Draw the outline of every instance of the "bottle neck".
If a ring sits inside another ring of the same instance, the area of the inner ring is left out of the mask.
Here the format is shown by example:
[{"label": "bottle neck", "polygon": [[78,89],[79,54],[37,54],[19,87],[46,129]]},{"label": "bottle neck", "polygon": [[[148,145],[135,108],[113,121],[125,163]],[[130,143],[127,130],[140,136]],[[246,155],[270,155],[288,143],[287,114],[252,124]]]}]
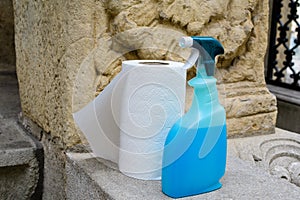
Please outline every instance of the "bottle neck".
[{"label": "bottle neck", "polygon": [[[216,79],[213,77],[208,77],[201,78],[203,77],[196,77],[189,81],[188,84],[194,88],[194,92],[193,101],[191,107],[184,117],[182,122],[184,127],[190,127],[192,119],[193,125],[199,128],[200,126],[203,127],[213,126],[221,124],[224,124],[225,113],[221,114],[220,115],[220,111],[224,110],[219,102],[217,89],[216,84]],[[198,123],[201,121],[201,124]]]},{"label": "bottle neck", "polygon": [[200,106],[216,105],[219,104],[218,93],[216,86],[216,79],[213,77],[211,76],[207,77],[209,76],[202,78],[196,77],[189,81],[189,85],[193,87],[194,89],[193,105],[194,103],[198,104]]}]

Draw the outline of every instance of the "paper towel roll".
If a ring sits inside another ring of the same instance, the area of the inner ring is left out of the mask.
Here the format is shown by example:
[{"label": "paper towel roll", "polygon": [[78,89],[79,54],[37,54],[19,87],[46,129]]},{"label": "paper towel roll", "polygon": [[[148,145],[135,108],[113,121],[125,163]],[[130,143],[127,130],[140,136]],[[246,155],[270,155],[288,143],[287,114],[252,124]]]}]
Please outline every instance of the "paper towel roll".
[{"label": "paper towel roll", "polygon": [[121,172],[129,176],[146,180],[160,180],[161,172],[162,153],[166,136],[171,127],[182,114],[184,110],[186,71],[183,67],[183,63],[169,61],[151,60],[132,60],[122,62],[122,70],[100,94],[97,98],[82,109],[74,114],[74,119],[88,140],[95,155],[112,161],[117,163]]}]

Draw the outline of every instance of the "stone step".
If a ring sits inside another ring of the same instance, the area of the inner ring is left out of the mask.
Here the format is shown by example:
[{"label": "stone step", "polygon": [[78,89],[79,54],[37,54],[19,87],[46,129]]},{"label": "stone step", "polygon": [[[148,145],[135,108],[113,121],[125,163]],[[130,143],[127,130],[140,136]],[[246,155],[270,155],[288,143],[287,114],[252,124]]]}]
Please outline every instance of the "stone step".
[{"label": "stone step", "polygon": [[[116,165],[112,163],[96,157],[91,153],[76,153],[68,152],[67,157],[66,171],[67,177],[67,187],[66,192],[68,200],[83,199],[104,199],[127,200],[141,199],[145,200],[160,199],[170,199],[161,192],[161,185],[160,181],[146,181],[134,179],[126,176],[119,172]],[[224,186],[220,189],[212,192],[191,197],[181,198],[184,199],[208,199],[206,200],[233,199],[245,200],[252,199],[278,199],[291,200],[298,199],[300,195],[300,187],[290,183],[288,181],[271,176],[269,172],[247,160],[243,160],[239,157],[239,153],[236,148],[236,140],[232,139],[228,143],[228,154],[227,167],[225,175],[221,181]],[[243,139],[246,141],[253,137]],[[244,145],[244,150],[248,147]],[[249,144],[244,142],[244,144]]]},{"label": "stone step", "polygon": [[29,136],[18,124],[14,118],[5,119],[1,114],[0,116],[0,184],[0,199],[40,199],[42,194],[43,168],[43,150],[40,144],[34,139]]},{"label": "stone step", "polygon": [[16,74],[14,66],[0,64],[0,184],[0,199],[16,199],[20,200],[27,199],[41,199],[42,195],[43,181],[43,149],[39,142],[28,134],[18,123],[18,115],[21,111],[19,93]]}]

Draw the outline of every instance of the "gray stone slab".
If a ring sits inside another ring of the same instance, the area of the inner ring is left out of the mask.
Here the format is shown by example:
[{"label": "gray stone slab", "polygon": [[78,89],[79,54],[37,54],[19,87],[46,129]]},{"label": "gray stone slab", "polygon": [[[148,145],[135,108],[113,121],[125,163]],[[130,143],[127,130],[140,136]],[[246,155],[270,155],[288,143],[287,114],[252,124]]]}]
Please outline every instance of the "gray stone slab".
[{"label": "gray stone slab", "polygon": [[34,143],[31,138],[22,133],[23,131],[18,125],[14,119],[4,119],[0,114],[0,167],[4,167],[20,165],[25,165],[32,161],[31,160],[35,159],[35,151],[36,147]]},{"label": "gray stone slab", "polygon": [[22,129],[17,123],[14,118],[4,119],[0,114],[0,184],[0,199],[28,199],[40,196],[39,192],[37,192],[37,185],[40,180],[40,171],[41,164],[38,155],[41,150],[35,143]]},{"label": "gray stone slab", "polygon": [[[170,199],[161,192],[161,186],[160,181],[146,181],[134,179],[121,174],[117,169],[116,165],[104,160],[95,157],[90,153],[67,153],[67,199],[74,199],[135,199],[151,200],[156,199]],[[230,147],[228,157],[226,173],[222,180],[223,187],[216,191],[196,196],[183,198],[184,199],[242,199],[283,199],[287,200],[298,199],[300,195],[300,188],[286,181],[273,177],[266,171],[258,167],[253,165],[249,162],[241,160]]]}]

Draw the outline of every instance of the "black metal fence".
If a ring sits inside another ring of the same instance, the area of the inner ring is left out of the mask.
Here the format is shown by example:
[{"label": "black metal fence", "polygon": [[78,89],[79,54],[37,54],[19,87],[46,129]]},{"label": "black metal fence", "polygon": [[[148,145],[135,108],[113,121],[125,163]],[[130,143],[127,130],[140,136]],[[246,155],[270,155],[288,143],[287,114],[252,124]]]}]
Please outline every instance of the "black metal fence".
[{"label": "black metal fence", "polygon": [[266,83],[296,90],[300,90],[299,82],[300,78],[300,25],[298,20],[300,20],[297,11],[300,4],[299,4],[298,0],[273,0],[272,17],[271,23],[270,38],[269,54],[268,59],[268,63],[266,77]]}]

